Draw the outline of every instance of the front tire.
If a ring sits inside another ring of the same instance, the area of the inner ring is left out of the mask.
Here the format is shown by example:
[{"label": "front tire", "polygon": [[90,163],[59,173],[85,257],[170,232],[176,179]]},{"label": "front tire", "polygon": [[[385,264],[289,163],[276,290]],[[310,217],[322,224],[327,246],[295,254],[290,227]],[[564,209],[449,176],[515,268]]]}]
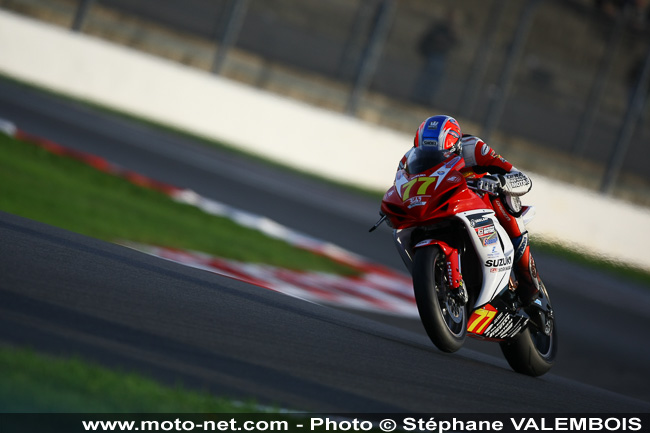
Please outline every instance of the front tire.
[{"label": "front tire", "polygon": [[413,282],[415,298],[422,323],[429,337],[436,347],[442,351],[452,353],[458,350],[462,347],[466,336],[467,318],[466,306],[461,304],[451,295],[447,281],[445,254],[436,246],[428,246],[416,249],[413,262]]}]

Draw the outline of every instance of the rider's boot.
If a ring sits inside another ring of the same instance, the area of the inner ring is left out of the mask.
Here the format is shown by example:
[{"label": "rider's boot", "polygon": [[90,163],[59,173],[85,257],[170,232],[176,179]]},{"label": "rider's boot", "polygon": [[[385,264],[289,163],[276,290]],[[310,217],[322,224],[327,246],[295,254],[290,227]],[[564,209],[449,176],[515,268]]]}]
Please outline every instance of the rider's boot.
[{"label": "rider's boot", "polygon": [[515,275],[518,281],[517,292],[523,306],[530,306],[539,296],[539,290],[540,282],[536,267],[535,262],[530,252],[530,247],[528,244],[528,235],[525,233],[517,238],[513,239],[513,243],[515,247],[515,259],[513,267]]},{"label": "rider's boot", "polygon": [[511,238],[515,250],[513,268],[517,281],[517,287],[515,292],[520,299],[524,307],[531,305],[538,297],[541,283],[538,276],[534,260],[531,254],[528,239],[528,235],[522,218],[510,213],[500,198],[494,198],[492,201],[495,212],[499,221]]}]

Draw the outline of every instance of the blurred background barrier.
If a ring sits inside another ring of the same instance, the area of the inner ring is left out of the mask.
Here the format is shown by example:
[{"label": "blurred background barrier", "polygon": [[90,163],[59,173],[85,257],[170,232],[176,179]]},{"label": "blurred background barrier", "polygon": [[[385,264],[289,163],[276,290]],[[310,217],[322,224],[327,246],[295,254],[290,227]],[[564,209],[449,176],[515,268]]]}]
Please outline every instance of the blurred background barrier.
[{"label": "blurred background barrier", "polygon": [[466,131],[483,136],[520,167],[649,206],[650,200],[649,152],[646,147],[650,140],[646,99],[648,86],[650,50],[648,0],[331,0],[189,0],[0,0],[0,7],[135,48],[279,94],[350,115],[403,132],[412,133],[423,118],[433,113],[455,114]]},{"label": "blurred background barrier", "polygon": [[[413,130],[423,118],[435,112],[455,113],[467,132],[488,132],[493,145],[520,168],[534,171],[535,187],[526,201],[538,205],[539,216],[531,226],[533,233],[649,268],[650,259],[642,257],[647,237],[617,229],[623,224],[640,230],[650,222],[647,209],[606,198],[601,192],[613,142],[628,147],[627,157],[619,158],[622,170],[608,193],[643,202],[650,179],[644,168],[649,155],[643,144],[648,142],[644,121],[646,84],[627,92],[612,80],[621,63],[603,58],[602,44],[613,43],[623,52],[631,17],[614,13],[615,20],[587,10],[583,2],[530,1],[513,3],[482,2],[478,9],[459,7],[471,1],[457,1],[458,8],[448,8],[452,3],[345,1],[317,2],[288,0],[209,2],[198,0],[183,2],[157,2],[0,0],[1,7],[49,21],[57,26],[44,25],[8,12],[0,12],[0,72],[5,74],[210,137],[317,174],[381,191],[391,184],[396,162],[411,143]],[[426,34],[427,22],[437,15],[462,29],[456,36],[432,30],[430,38],[465,47],[447,51],[443,77],[429,89],[429,79],[415,86],[419,74],[440,73],[440,58],[427,65],[418,57],[417,35]],[[571,51],[577,29],[564,19],[579,16],[587,24],[598,18],[601,30],[612,28],[614,43],[609,37],[582,51]],[[579,122],[571,122],[571,108],[577,120],[584,112],[593,117],[581,160],[572,154]],[[584,64],[592,56],[595,62],[609,63],[600,89],[588,86],[586,76],[603,74],[601,68]],[[531,56],[556,55],[561,59],[584,58],[567,70],[550,61],[531,62]],[[585,112],[586,104],[578,102],[579,82],[600,103],[595,113]],[[538,28],[549,7],[560,13],[540,34]],[[492,107],[502,112],[491,120],[493,131],[480,122]],[[152,53],[148,55],[102,41],[98,37]],[[638,76],[647,75],[647,60],[641,55]],[[632,125],[624,135],[617,132],[623,124]],[[433,98],[425,102],[414,101],[423,95]],[[461,99],[475,102],[471,107],[459,103]],[[475,47],[467,45],[476,31]],[[559,180],[579,185],[570,188]],[[472,81],[475,95],[460,95],[472,90]],[[547,43],[532,44],[538,37]],[[515,34],[518,44],[508,43]]]}]

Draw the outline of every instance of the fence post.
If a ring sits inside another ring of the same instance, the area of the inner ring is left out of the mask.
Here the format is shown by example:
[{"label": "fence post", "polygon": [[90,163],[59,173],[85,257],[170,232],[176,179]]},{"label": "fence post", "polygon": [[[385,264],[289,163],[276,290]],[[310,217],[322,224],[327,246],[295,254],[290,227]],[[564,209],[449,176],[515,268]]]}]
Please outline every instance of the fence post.
[{"label": "fence post", "polygon": [[472,63],[471,71],[462,95],[459,109],[462,116],[469,118],[473,113],[480,86],[484,78],[497,34],[503,20],[505,8],[509,3],[505,0],[494,0],[488,17],[485,26],[477,52]]},{"label": "fence post", "polygon": [[87,16],[90,9],[95,0],[80,0],[72,23],[71,30],[75,32],[80,32],[82,28]]},{"label": "fence post", "polygon": [[355,82],[346,106],[346,113],[352,115],[356,114],[361,97],[366,91],[376,70],[383,46],[388,35],[395,8],[395,0],[383,0],[379,7],[369,42],[364,51],[363,57],[356,75]]},{"label": "fence post", "polygon": [[624,160],[627,154],[630,142],[646,105],[649,87],[650,71],[650,47],[649,47],[635,87],[635,92],[629,104],[622,124],[611,152],[608,164],[602,179],[600,191],[604,194],[610,195],[613,190],[615,184],[620,174]]},{"label": "fence post", "polygon": [[611,32],[608,42],[599,66],[597,70],[596,78],[588,96],[587,103],[579,124],[574,141],[573,152],[579,156],[583,154],[587,139],[593,127],[595,119],[606,85],[607,79],[610,74],[624,33],[626,17],[629,4],[619,12],[614,27]]},{"label": "fence post", "polygon": [[228,52],[236,42],[244,20],[248,6],[249,0],[231,0],[228,9],[228,17],[220,43],[217,49],[214,61],[212,67],[212,72],[216,74],[220,74],[223,68]]},{"label": "fence post", "polygon": [[515,32],[505,63],[503,67],[497,87],[495,96],[489,105],[488,111],[482,133],[482,137],[485,141],[489,141],[501,118],[512,84],[514,72],[518,62],[522,55],[524,46],[532,24],[536,9],[542,0],[528,0],[526,5],[519,20],[519,24]]},{"label": "fence post", "polygon": [[339,65],[337,68],[337,74],[339,78],[345,79],[348,74],[352,75],[355,71],[359,56],[365,36],[364,34],[367,30],[372,13],[372,3],[365,0],[361,0],[354,17],[351,30],[343,49],[343,53],[339,61]]}]

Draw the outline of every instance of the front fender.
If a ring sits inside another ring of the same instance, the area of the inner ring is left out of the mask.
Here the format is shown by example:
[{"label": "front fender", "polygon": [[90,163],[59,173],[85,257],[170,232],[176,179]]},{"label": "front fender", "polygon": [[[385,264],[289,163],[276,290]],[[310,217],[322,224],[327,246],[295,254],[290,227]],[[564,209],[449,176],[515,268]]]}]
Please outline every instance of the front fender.
[{"label": "front fender", "polygon": [[446,255],[449,255],[454,249],[444,242],[436,239],[426,239],[419,242],[415,245],[414,244],[414,249],[434,245],[439,245]]},{"label": "front fender", "polygon": [[446,264],[449,283],[453,288],[458,288],[462,283],[462,278],[459,257],[458,250],[449,246],[446,242],[435,239],[427,239],[419,242],[414,246],[414,250],[420,248],[436,245],[442,250],[446,257]]}]

